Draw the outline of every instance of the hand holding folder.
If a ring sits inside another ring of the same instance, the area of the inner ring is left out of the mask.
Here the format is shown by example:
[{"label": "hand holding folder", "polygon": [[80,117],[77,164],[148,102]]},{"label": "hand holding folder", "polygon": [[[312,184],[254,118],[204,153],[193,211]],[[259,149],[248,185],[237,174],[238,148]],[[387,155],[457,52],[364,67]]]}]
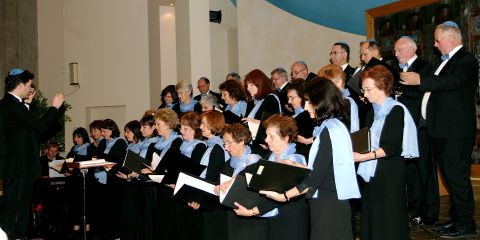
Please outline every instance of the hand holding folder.
[{"label": "hand holding folder", "polygon": [[201,207],[205,209],[210,210],[214,209],[218,204],[219,200],[218,196],[214,192],[215,185],[209,182],[204,179],[187,174],[183,172],[180,172],[176,183],[173,195],[175,198],[187,203],[191,203],[193,202],[198,203]]},{"label": "hand holding folder", "polygon": [[365,127],[353,133],[351,133],[351,138],[352,142],[353,152],[362,153],[366,153],[371,151],[371,140],[370,133],[369,129]]},{"label": "hand holding folder", "polygon": [[279,192],[284,192],[295,186],[299,184],[310,174],[311,170],[306,168],[281,163],[262,159],[253,165],[256,165],[254,172],[246,174],[246,178],[249,189],[259,190],[263,190]]},{"label": "hand holding folder", "polygon": [[234,203],[236,202],[248,209],[256,207],[260,201],[261,197],[257,192],[251,191],[247,189],[247,184],[245,176],[241,175],[237,175],[235,178],[231,178],[225,175],[221,174],[220,179],[221,183],[225,183],[229,182],[229,184],[224,191],[220,191],[219,196],[221,204],[234,209],[238,208]]}]

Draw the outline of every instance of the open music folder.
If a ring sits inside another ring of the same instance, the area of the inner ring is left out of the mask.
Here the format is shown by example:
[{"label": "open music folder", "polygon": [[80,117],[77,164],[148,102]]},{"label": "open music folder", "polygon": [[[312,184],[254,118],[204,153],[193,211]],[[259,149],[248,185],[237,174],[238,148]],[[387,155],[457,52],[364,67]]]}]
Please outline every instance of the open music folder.
[{"label": "open music folder", "polygon": [[365,127],[353,133],[351,133],[351,137],[353,150],[355,152],[362,153],[366,153],[371,151],[371,144],[370,131],[369,129]]},{"label": "open music folder", "polygon": [[180,172],[177,180],[173,195],[175,198],[187,203],[194,202],[199,203],[201,208],[205,209],[210,210],[214,209],[219,203],[219,197],[214,192],[215,185],[199,177],[193,176],[184,172]]},{"label": "open music folder", "polygon": [[250,209],[257,206],[260,201],[261,197],[258,192],[252,191],[247,189],[247,184],[245,176],[241,175],[238,175],[234,178],[221,174],[220,177],[220,182],[223,183],[227,181],[231,181],[230,185],[225,192],[220,191],[219,197],[221,204],[234,209],[237,208],[234,204],[235,201],[248,209]]},{"label": "open music folder", "polygon": [[123,163],[122,167],[125,168],[131,172],[140,173],[142,169],[143,169],[150,165],[149,161],[142,157],[138,154],[129,150],[128,150]]},{"label": "open music folder", "polygon": [[268,190],[277,192],[282,193],[288,190],[302,182],[309,175],[311,171],[310,169],[289,165],[273,161],[270,161],[262,159],[253,165],[257,165],[254,167],[255,171],[250,173],[246,173],[247,183],[249,188],[259,191],[260,190]]}]

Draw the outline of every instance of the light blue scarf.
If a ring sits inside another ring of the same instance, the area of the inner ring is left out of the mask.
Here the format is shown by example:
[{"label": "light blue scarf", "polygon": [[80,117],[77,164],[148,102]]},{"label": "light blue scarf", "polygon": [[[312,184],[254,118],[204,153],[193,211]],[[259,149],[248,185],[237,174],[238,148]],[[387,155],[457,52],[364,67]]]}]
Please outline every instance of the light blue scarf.
[{"label": "light blue scarf", "polygon": [[[296,154],[296,144],[292,142],[287,145],[287,147],[282,153],[279,160],[291,160],[305,165],[307,164],[304,156],[300,154]],[[274,153],[271,153],[268,159],[270,161],[276,161]]]},{"label": "light blue scarf", "polygon": [[239,117],[244,117],[246,114],[247,103],[244,101],[238,101],[232,108],[230,104],[227,105],[225,109],[225,110],[229,110],[233,113]]},{"label": "light blue scarf", "polygon": [[358,107],[355,101],[350,97],[350,93],[348,89],[346,89],[346,88],[342,90],[342,96],[350,102],[350,132],[352,133],[357,131],[360,129],[359,124],[360,126],[359,122]]},{"label": "light blue scarf", "polygon": [[180,147],[180,150],[183,155],[189,157],[187,158],[191,158],[192,153],[197,144],[206,144],[202,141],[197,139],[194,139],[190,141],[186,141],[184,140]]},{"label": "light blue scarf", "polygon": [[[352,145],[350,135],[344,124],[339,120],[335,118],[324,120],[319,127],[315,127],[314,134],[315,139],[310,150],[309,155],[308,167],[313,170],[313,166],[321,143],[319,135],[326,126],[329,133],[332,145],[333,166],[335,183],[338,200],[344,200],[354,198],[360,198],[360,194],[356,179]],[[313,198],[318,198],[318,189],[314,194]]]},{"label": "light blue scarf", "polygon": [[[250,118],[255,118],[255,116],[259,109],[265,99],[257,100],[253,97],[255,104],[254,108],[251,110],[247,117]],[[282,111],[282,110],[278,96],[272,93],[271,93],[266,96],[270,96],[270,95],[274,96],[278,103],[279,107],[279,113],[283,112]]]},{"label": "light blue scarf", "polygon": [[141,140],[140,147],[140,151],[139,155],[143,158],[146,158],[146,155],[148,151],[148,148],[150,145],[155,143],[155,144],[162,138],[158,136],[156,136],[154,137],[147,138],[142,141]]},{"label": "light blue scarf", "polygon": [[191,99],[188,105],[184,104],[186,103],[181,102],[179,103],[180,111],[184,113],[185,112],[190,112],[194,111],[194,109],[195,105],[199,102],[197,100]]},{"label": "light blue scarf", "polygon": [[133,143],[129,143],[127,147],[127,150],[131,151],[138,154],[140,153],[141,146],[141,142],[135,143],[131,142]]},{"label": "light blue scarf", "polygon": [[[379,144],[381,133],[386,117],[394,106],[401,106],[404,111],[404,123],[403,134],[402,151],[401,155],[405,158],[414,158],[419,156],[418,149],[416,126],[409,112],[404,105],[390,97],[387,97],[382,105],[376,104],[372,104],[374,111],[374,121],[370,129],[371,135],[371,145],[372,149],[376,149],[380,147]],[[374,160],[366,161],[359,164],[359,167],[357,172],[366,182],[370,182],[370,178],[374,176],[377,164],[377,159]]]},{"label": "light blue scarf", "polygon": [[233,176],[236,176],[240,172],[246,168],[248,166],[259,161],[261,157],[259,155],[255,154],[251,154],[251,149],[247,144],[241,157],[236,157],[232,156],[230,159],[230,166],[234,169],[233,174]]},{"label": "light blue scarf", "polygon": [[169,135],[167,139],[164,139],[162,136],[156,144],[155,143],[155,147],[157,150],[161,150],[161,154],[159,156],[161,160],[170,147],[172,143],[175,139],[180,138],[180,135],[176,132],[172,130]]},{"label": "light blue scarf", "polygon": [[300,107],[298,107],[294,109],[294,115],[291,117],[295,118],[296,117],[301,113],[305,111],[304,108]]},{"label": "light blue scarf", "polygon": [[87,155],[87,151],[88,147],[90,144],[91,143],[85,143],[81,145],[75,145],[73,149],[73,152],[77,155],[85,156]]},{"label": "light blue scarf", "polygon": [[[297,162],[302,164],[306,164],[306,161],[304,156],[299,154],[296,154],[296,144],[294,143],[289,143],[286,148],[282,153],[279,160],[289,160]],[[262,217],[271,217],[275,216],[279,214],[279,211],[277,207],[261,216]],[[272,152],[267,160],[272,161],[276,161],[276,157],[274,153]]]},{"label": "light blue scarf", "polygon": [[172,109],[175,104],[173,103],[166,103],[166,108],[171,109]]},{"label": "light blue scarf", "polygon": [[207,149],[202,157],[200,164],[207,167],[200,175],[201,178],[205,178],[206,176],[207,171],[210,158],[211,151],[212,151],[215,145],[219,145],[222,149],[224,152],[224,160],[225,162],[230,159],[230,155],[225,151],[224,147],[224,143],[222,139],[218,136],[214,136],[216,137],[211,138],[206,141],[207,147]]},{"label": "light blue scarf", "polygon": [[107,154],[109,153],[112,147],[113,147],[117,140],[121,140],[126,142],[126,140],[122,138],[118,137],[116,138],[112,138],[111,140],[107,140],[106,143],[106,147],[104,153]]},{"label": "light blue scarf", "polygon": [[[100,171],[96,170],[94,174],[94,175],[97,179],[99,183],[104,184],[108,183],[107,182],[107,174],[106,172],[102,170]],[[108,154],[109,153],[111,149],[118,140],[127,142],[126,141],[126,140],[122,138],[118,137],[106,141],[106,147],[104,153],[104,154]]]}]

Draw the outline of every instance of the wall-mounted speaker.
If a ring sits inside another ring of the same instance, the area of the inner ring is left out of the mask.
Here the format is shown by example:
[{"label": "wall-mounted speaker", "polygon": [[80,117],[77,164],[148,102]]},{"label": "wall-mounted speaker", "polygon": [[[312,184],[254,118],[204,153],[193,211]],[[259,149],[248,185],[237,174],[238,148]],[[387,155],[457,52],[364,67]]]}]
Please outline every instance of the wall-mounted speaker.
[{"label": "wall-mounted speaker", "polygon": [[220,24],[222,19],[222,15],[221,10],[217,11],[214,11],[210,10],[209,14],[210,18],[210,22],[215,23],[216,23]]},{"label": "wall-mounted speaker", "polygon": [[74,62],[70,63],[69,63],[70,81],[70,85],[79,85],[78,67],[78,63]]}]

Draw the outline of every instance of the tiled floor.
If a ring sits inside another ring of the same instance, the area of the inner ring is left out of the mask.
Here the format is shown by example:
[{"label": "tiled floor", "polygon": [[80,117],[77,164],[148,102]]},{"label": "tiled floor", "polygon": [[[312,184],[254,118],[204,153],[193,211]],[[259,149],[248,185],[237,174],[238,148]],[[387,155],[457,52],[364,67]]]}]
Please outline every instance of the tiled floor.
[{"label": "tiled floor", "polygon": [[[411,229],[411,239],[414,240],[440,239],[442,239],[434,235],[434,231],[429,227],[419,226],[412,226]],[[472,183],[474,190],[474,194],[476,209],[475,219],[477,224],[477,233],[480,233],[480,182],[480,178],[472,178]],[[440,212],[439,221],[444,222],[448,219],[449,201],[449,196],[442,196],[440,202],[441,207],[440,208]],[[476,239],[480,239],[480,234],[474,238],[463,238],[470,240]],[[359,221],[359,217],[357,216],[357,222]],[[358,228],[357,232],[360,230]]]}]

